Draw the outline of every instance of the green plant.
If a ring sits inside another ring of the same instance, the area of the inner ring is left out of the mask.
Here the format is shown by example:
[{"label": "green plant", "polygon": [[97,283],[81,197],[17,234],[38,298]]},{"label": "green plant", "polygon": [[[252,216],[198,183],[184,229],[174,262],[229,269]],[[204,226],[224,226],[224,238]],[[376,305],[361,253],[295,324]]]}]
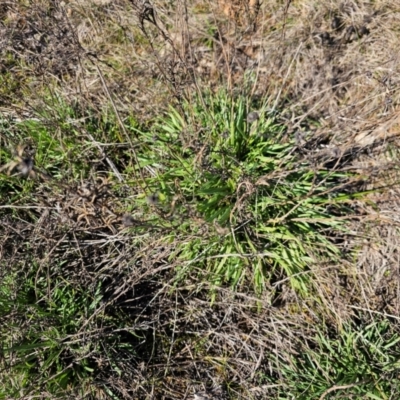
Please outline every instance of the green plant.
[{"label": "green plant", "polygon": [[87,321],[96,316],[95,312],[101,298],[99,285],[93,294],[82,290],[63,279],[54,279],[50,287],[45,279],[32,280],[28,278],[22,286],[20,281],[16,293],[12,292],[11,287],[16,285],[17,278],[9,276],[2,284],[0,297],[1,311],[1,318],[8,321],[8,331],[1,330],[4,357],[8,360],[13,372],[11,376],[18,377],[13,383],[3,380],[10,392],[15,391],[14,395],[20,390],[28,392],[34,388],[42,387],[54,395],[62,393],[68,388],[88,380],[94,371],[93,362],[96,351],[96,342],[86,341],[78,334]]},{"label": "green plant", "polygon": [[398,349],[400,338],[399,334],[391,329],[389,321],[376,321],[365,326],[358,327],[353,324],[346,325],[341,333],[335,338],[328,338],[325,332],[319,331],[312,347],[301,349],[297,356],[292,358],[291,363],[281,362],[277,357],[275,365],[281,376],[282,390],[277,398],[282,399],[297,399],[301,400],[350,398],[383,400],[390,399],[392,394],[396,392],[399,384],[398,374],[400,369],[400,353]]},{"label": "green plant", "polygon": [[[56,265],[40,265],[33,262],[29,271],[24,267],[24,277],[15,272],[6,273],[4,265],[1,266],[2,279],[0,285],[0,339],[2,344],[0,364],[0,378],[3,384],[0,393],[0,398],[14,398],[24,395],[34,395],[44,391],[55,398],[84,396],[106,388],[96,383],[96,379],[103,374],[109,375],[119,375],[121,371],[121,359],[129,353],[129,360],[135,360],[136,354],[134,346],[142,337],[131,329],[124,329],[133,322],[130,316],[123,312],[115,313],[112,308],[107,312],[102,304],[103,298],[103,281],[99,280],[89,285],[84,280],[78,281],[72,276],[70,267],[66,261]],[[10,266],[11,270],[16,270],[18,266]],[[87,398],[99,398],[95,395]]]},{"label": "green plant", "polygon": [[168,241],[176,241],[176,254],[181,261],[180,278],[198,272],[208,271],[209,280],[214,284],[228,282],[234,286],[247,283],[245,277],[251,273],[257,293],[263,289],[265,282],[285,274],[298,292],[305,294],[309,292],[312,266],[322,262],[331,262],[339,259],[340,253],[334,237],[342,235],[345,230],[345,217],[351,211],[346,203],[351,199],[349,187],[354,180],[351,174],[313,162],[299,152],[294,139],[289,139],[285,132],[285,127],[277,121],[274,115],[261,111],[259,121],[250,123],[245,120],[252,105],[244,96],[231,96],[222,91],[215,95],[209,94],[184,104],[181,112],[173,108],[154,127],[151,132],[135,131],[143,142],[139,157],[142,167],[150,167],[155,172],[145,183],[149,190],[160,193],[160,198],[166,200],[159,206],[167,213],[168,207],[173,208],[173,232],[168,236]]}]

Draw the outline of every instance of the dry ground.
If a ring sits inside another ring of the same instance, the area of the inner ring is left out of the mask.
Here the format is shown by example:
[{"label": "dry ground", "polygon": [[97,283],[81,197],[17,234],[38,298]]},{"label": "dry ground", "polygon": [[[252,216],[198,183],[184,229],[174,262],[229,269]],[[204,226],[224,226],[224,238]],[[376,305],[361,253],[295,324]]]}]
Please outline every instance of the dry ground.
[{"label": "dry ground", "polygon": [[[27,241],[32,245],[32,253],[40,259],[45,254],[82,253],[69,267],[68,279],[86,281],[89,286],[100,277],[108,282],[107,295],[116,314],[128,304],[132,312],[137,313],[142,329],[157,334],[161,356],[140,364],[127,354],[120,361],[121,376],[109,375],[107,360],[98,360],[101,384],[105,382],[124,398],[190,399],[196,391],[225,391],[227,381],[231,398],[276,398],[276,387],[260,383],[260,376],[273,372],[272,355],[287,363],[304,346],[312,346],[316,325],[339,331],[345,323],[359,315],[386,316],[398,321],[400,300],[397,149],[400,131],[400,4],[392,0],[365,1],[265,0],[176,1],[74,0],[57,1],[2,1],[0,8],[0,114],[10,122],[34,118],[44,110],[57,138],[67,130],[58,126],[58,110],[54,109],[52,99],[59,98],[82,113],[89,109],[94,116],[116,111],[123,120],[132,115],[143,126],[149,125],[172,104],[178,107],[182,99],[189,99],[206,86],[215,91],[224,85],[233,93],[248,93],[255,98],[268,98],[271,109],[280,110],[280,121],[288,127],[287,135],[329,144],[345,157],[353,157],[353,167],[369,177],[364,189],[383,188],[370,195],[371,206],[363,205],[351,228],[351,237],[343,246],[354,253],[354,261],[314,271],[320,283],[320,302],[299,298],[285,282],[277,287],[269,287],[259,298],[250,291],[236,293],[226,288],[215,289],[215,302],[210,306],[209,288],[198,275],[178,289],[171,284],[173,264],[166,262],[174,249],[160,248],[156,255],[142,257],[127,279],[123,269],[134,266],[128,237],[121,248],[107,251],[113,262],[107,265],[93,235],[90,246],[65,249],[50,241],[40,248],[34,234],[44,226],[17,227],[22,233],[14,237],[15,226],[7,225],[9,215],[3,214],[3,235],[0,251],[3,260],[11,265],[16,260],[26,267],[18,253]],[[72,189],[56,196],[56,201],[72,202],[79,182]],[[1,147],[15,146],[17,134],[2,135]],[[99,155],[93,145],[80,155],[84,161]],[[112,214],[126,206],[126,201],[116,198]],[[80,220],[88,231],[99,229],[91,220]],[[153,357],[148,349],[138,346],[139,358]],[[119,222],[106,220],[114,234],[120,231]],[[64,233],[52,224],[46,226],[59,239]],[[105,266],[101,271],[91,272],[90,266],[97,262]],[[100,383],[97,398],[108,398]],[[98,137],[98,141],[111,142],[109,138]],[[70,124],[80,126],[77,118]]]}]

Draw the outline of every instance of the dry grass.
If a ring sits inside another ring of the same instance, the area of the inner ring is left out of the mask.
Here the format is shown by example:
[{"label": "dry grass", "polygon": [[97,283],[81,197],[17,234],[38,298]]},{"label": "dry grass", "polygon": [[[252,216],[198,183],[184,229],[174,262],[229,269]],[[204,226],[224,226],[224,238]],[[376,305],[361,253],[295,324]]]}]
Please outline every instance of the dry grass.
[{"label": "dry grass", "polygon": [[[131,349],[110,350],[107,358],[99,353],[81,355],[96,362],[97,381],[86,390],[94,398],[111,398],[105,387],[121,398],[153,399],[187,399],[200,392],[214,393],[215,398],[278,398],[279,384],[265,383],[265,375],[280,379],[278,365],[293,363],[293,358],[315,345],[315,336],[320,326],[337,333],[352,319],[385,317],[397,320],[400,306],[399,259],[397,149],[400,130],[399,49],[400,6],[391,0],[367,1],[232,1],[144,1],[72,0],[50,5],[46,0],[1,2],[0,11],[0,112],[4,120],[21,121],[46,113],[46,122],[54,131],[54,140],[66,147],[65,163],[80,155],[82,164],[91,164],[92,177],[82,178],[68,165],[68,178],[51,181],[52,191],[41,185],[33,197],[21,196],[15,204],[33,209],[19,209],[15,215],[8,211],[17,184],[4,184],[1,190],[2,222],[0,248],[2,275],[6,276],[6,264],[14,272],[28,273],[33,256],[47,280],[61,278],[95,291],[95,282],[105,283],[104,300],[92,314],[110,321],[126,311],[130,327],[112,327],[121,342],[134,341]],[[236,293],[226,288],[210,288],[201,272],[176,288],[174,271],[179,265],[173,258],[175,246],[161,240],[165,227],[142,228],[134,235],[122,226],[121,219],[133,200],[143,195],[139,176],[123,172],[133,165],[136,154],[124,151],[132,146],[122,128],[110,139],[100,127],[95,138],[88,139],[80,121],[116,113],[120,122],[132,116],[141,126],[148,126],[172,104],[179,108],[182,99],[189,99],[206,86],[216,91],[224,85],[233,93],[246,93],[257,99],[268,98],[270,108],[279,112],[280,121],[287,126],[287,140],[295,134],[303,138],[306,155],[318,144],[327,144],[364,177],[364,189],[383,188],[369,195],[372,203],[353,203],[358,212],[348,237],[341,247],[350,255],[341,265],[327,263],[314,269],[317,297],[301,299],[283,276],[258,297],[250,290]],[[82,153],[69,155],[64,139],[70,127],[61,125],[54,98],[76,111],[70,124],[81,133]],[[112,333],[94,317],[85,323],[90,329],[85,340],[99,343]],[[24,132],[10,130],[0,138],[2,147],[15,146]],[[113,188],[99,180],[106,165],[113,175]],[[106,154],[97,149],[96,141],[115,145]],[[57,216],[33,207],[51,207],[62,209]],[[50,270],[55,259],[63,269]],[[19,398],[31,398],[22,389]],[[80,339],[78,335],[68,338],[71,342]],[[29,254],[21,250],[29,243]],[[14,341],[22,333],[14,330]],[[210,289],[215,295],[210,306]],[[133,328],[138,337],[130,337]]]}]

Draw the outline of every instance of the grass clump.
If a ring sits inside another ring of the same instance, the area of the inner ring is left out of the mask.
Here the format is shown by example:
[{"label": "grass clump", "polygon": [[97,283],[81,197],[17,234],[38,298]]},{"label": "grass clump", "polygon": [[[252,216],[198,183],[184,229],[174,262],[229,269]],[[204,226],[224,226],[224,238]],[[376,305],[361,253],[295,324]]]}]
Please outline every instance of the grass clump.
[{"label": "grass clump", "polygon": [[260,112],[250,112],[254,105],[245,96],[231,96],[222,91],[215,95],[209,94],[192,102],[185,103],[180,111],[173,109],[148,133],[136,131],[144,140],[146,149],[140,155],[142,166],[151,167],[155,176],[149,178],[146,183],[151,191],[159,193],[164,203],[161,207],[175,228],[168,239],[175,240],[181,265],[179,273],[181,278],[205,270],[212,284],[229,283],[237,288],[248,283],[249,272],[256,291],[261,293],[266,283],[283,277],[289,278],[292,287],[302,294],[309,293],[312,266],[337,260],[341,252],[335,240],[345,231],[345,221],[342,217],[350,212],[346,204],[351,198],[349,188],[355,177],[338,169],[340,155],[334,154],[323,159],[314,151],[305,151],[278,120],[276,114],[264,111],[266,105],[259,104]]},{"label": "grass clump", "polygon": [[353,323],[346,325],[341,333],[336,338],[328,338],[324,332],[319,331],[316,336],[314,345],[304,349],[297,356],[292,358],[291,363],[279,363],[279,371],[284,390],[278,393],[276,398],[283,399],[295,399],[304,400],[315,399],[364,398],[380,400],[389,399],[398,389],[399,356],[398,345],[400,338],[399,334],[391,328],[388,320],[377,320],[371,323],[357,326]]},{"label": "grass clump", "polygon": [[[89,398],[104,398],[104,391],[110,391],[109,385],[100,384],[102,377],[121,374],[118,364],[127,352],[134,361],[136,352],[132,345],[138,336],[133,332],[126,332],[124,327],[129,324],[127,315],[122,313],[116,316],[112,310],[105,311],[103,279],[89,285],[73,276],[67,262],[57,267],[33,265],[30,272],[21,279],[16,273],[3,274],[0,289],[0,317],[3,322],[0,332],[2,344],[2,387],[0,396],[18,398],[45,392],[52,398],[69,398],[73,396]],[[47,272],[47,280],[43,275],[43,267]]]},{"label": "grass clump", "polygon": [[[45,280],[40,279],[36,284],[33,277],[27,277],[25,283],[21,284],[16,277],[10,275],[4,281],[1,287],[2,319],[7,320],[8,333],[3,327],[1,332],[3,347],[2,352],[10,364],[7,368],[12,368],[13,373],[9,376],[10,380],[4,379],[4,387],[8,395],[26,395],[40,387],[53,395],[65,393],[66,388],[76,387],[90,376],[93,371],[93,363],[90,359],[97,344],[88,342],[84,347],[81,340],[71,340],[74,334],[78,333],[84,319],[88,318],[99,299],[74,288],[65,280],[57,280],[53,282],[52,287],[47,287]],[[19,326],[18,316],[29,314],[29,326]],[[17,294],[12,293],[11,286],[18,286]]]}]

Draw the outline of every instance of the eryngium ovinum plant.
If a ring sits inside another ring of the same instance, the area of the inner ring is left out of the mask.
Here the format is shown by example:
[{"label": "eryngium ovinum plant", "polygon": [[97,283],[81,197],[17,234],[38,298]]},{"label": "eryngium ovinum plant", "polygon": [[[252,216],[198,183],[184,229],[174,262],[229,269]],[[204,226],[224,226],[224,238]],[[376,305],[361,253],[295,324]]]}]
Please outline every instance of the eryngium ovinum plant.
[{"label": "eryngium ovinum plant", "polygon": [[142,144],[138,157],[142,168],[153,173],[146,175],[146,187],[159,197],[158,216],[172,227],[166,236],[167,241],[174,244],[169,260],[177,265],[178,277],[182,278],[205,272],[211,285],[229,284],[238,287],[252,283],[257,292],[261,292],[266,284],[283,280],[300,294],[308,295],[312,287],[315,268],[321,268],[339,260],[341,256],[339,244],[346,230],[346,219],[350,212],[349,200],[355,196],[354,187],[359,178],[341,170],[342,159],[338,151],[325,151],[323,157],[318,155],[318,149],[308,149],[278,121],[277,113],[265,112],[265,105],[260,107],[258,113],[252,112],[249,100],[241,96],[234,98],[222,93],[205,96],[198,100],[185,103],[179,111],[173,108],[148,132],[132,129],[139,138]]}]

